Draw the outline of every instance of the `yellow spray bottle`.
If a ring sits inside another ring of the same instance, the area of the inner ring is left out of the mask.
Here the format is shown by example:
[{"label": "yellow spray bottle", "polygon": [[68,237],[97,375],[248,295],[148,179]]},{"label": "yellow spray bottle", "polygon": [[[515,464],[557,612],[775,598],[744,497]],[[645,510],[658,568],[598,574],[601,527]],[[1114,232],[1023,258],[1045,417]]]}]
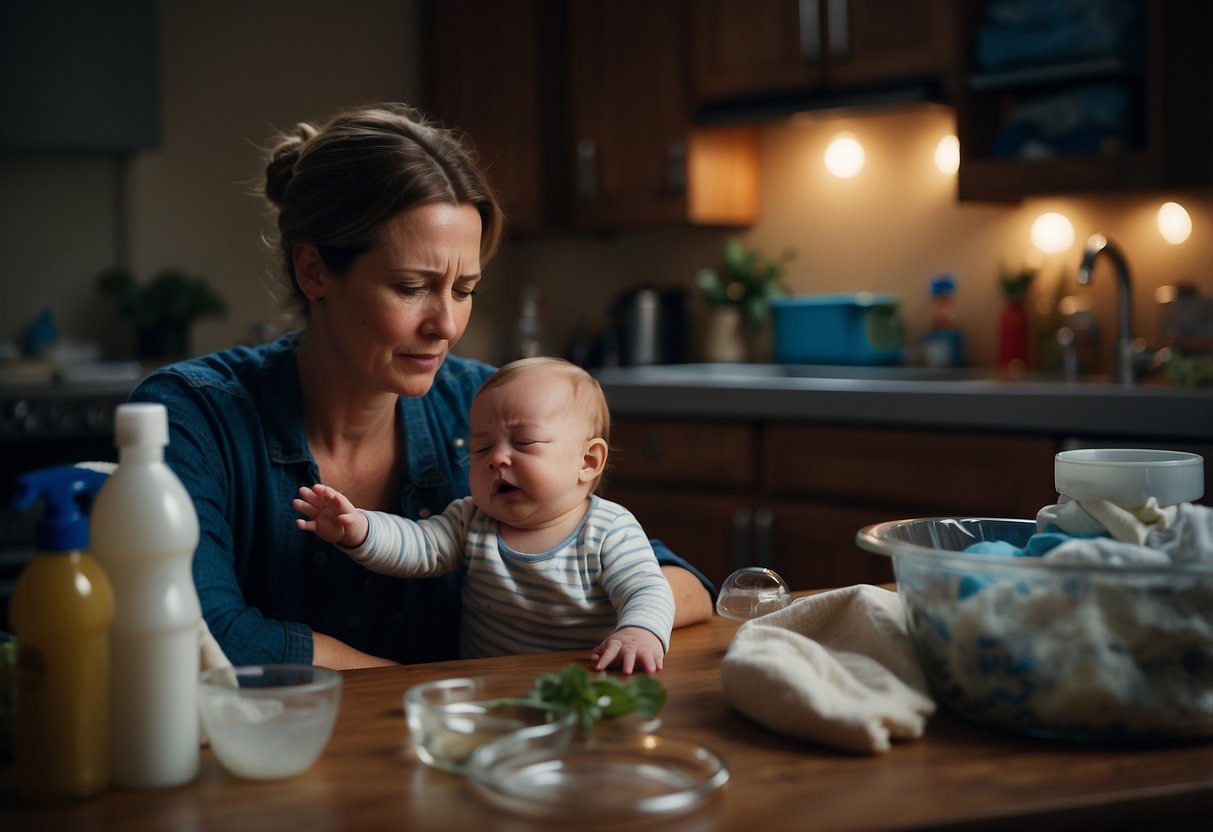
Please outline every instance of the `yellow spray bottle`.
[{"label": "yellow spray bottle", "polygon": [[110,628],[114,613],[114,593],[98,560],[90,552],[87,506],[106,478],[105,474],[79,467],[61,466],[27,473],[18,478],[12,505],[22,512],[41,500],[46,507],[36,531],[36,555],[17,579],[10,605],[10,619],[18,645],[13,748],[17,792],[26,798],[37,800],[67,800],[87,797],[105,789],[110,780]]}]

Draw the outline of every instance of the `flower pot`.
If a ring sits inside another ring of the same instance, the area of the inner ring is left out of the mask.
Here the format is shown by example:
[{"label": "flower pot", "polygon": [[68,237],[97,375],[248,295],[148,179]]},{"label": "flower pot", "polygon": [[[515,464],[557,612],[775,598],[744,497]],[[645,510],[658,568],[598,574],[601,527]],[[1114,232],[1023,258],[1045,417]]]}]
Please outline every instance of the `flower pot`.
[{"label": "flower pot", "polygon": [[703,344],[704,359],[709,362],[732,363],[749,361],[750,355],[750,344],[745,329],[740,307],[732,306],[719,306],[710,310],[707,318]]}]

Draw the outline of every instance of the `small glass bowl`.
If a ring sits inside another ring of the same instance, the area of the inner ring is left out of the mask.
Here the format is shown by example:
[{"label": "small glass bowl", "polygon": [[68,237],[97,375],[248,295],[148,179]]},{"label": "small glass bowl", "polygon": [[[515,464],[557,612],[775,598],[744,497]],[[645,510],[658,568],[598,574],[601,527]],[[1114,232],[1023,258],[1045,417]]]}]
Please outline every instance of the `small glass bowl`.
[{"label": "small glass bowl", "polygon": [[202,722],[214,753],[226,770],[241,778],[259,780],[283,779],[297,775],[311,767],[327,745],[339,710],[342,676],[336,671],[315,666],[287,664],[216,668],[201,672],[199,686],[199,703]]},{"label": "small glass bowl", "polygon": [[534,686],[535,676],[500,674],[437,680],[413,686],[404,693],[404,706],[408,729],[419,757],[431,767],[462,774],[471,753],[483,745],[513,734],[529,742],[559,747],[568,743],[576,731],[576,714],[566,709],[518,703]]},{"label": "small glass bowl", "polygon": [[779,574],[769,568],[759,567],[747,567],[737,570],[727,577],[721,586],[716,604],[717,614],[735,620],[749,620],[783,608],[789,605],[793,600],[786,582]]},{"label": "small glass bowl", "polygon": [[697,809],[726,785],[730,774],[724,760],[712,750],[683,741],[650,734],[631,733],[600,737],[592,734],[560,746],[537,743],[516,735],[482,746],[471,756],[466,772],[475,792],[489,803],[514,813],[534,818],[621,823],[681,815]]}]

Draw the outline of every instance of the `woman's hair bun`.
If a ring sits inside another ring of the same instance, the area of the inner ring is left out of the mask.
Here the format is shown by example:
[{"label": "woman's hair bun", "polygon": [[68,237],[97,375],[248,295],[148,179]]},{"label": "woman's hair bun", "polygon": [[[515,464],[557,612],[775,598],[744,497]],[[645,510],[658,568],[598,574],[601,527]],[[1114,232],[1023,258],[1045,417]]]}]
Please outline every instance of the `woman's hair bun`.
[{"label": "woman's hair bun", "polygon": [[317,129],[306,123],[299,123],[292,133],[280,135],[276,141],[269,147],[269,159],[266,170],[265,195],[275,206],[281,206],[287,189],[294,175],[295,166],[306,143],[317,134]]}]

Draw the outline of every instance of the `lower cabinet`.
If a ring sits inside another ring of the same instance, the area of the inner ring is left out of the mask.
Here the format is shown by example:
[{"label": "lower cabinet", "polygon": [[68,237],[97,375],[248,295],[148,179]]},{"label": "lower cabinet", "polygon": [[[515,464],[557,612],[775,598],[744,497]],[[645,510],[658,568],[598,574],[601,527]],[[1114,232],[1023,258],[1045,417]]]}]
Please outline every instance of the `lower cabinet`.
[{"label": "lower cabinet", "polygon": [[855,532],[873,522],[923,516],[989,516],[1029,518],[1055,498],[1052,467],[1058,442],[1050,437],[876,429],[776,423],[643,419],[616,416],[612,428],[612,463],[603,495],[628,507],[652,537],[660,539],[717,583],[742,566],[766,566],[779,572],[794,590],[891,581],[894,575],[889,560],[856,547]]}]

